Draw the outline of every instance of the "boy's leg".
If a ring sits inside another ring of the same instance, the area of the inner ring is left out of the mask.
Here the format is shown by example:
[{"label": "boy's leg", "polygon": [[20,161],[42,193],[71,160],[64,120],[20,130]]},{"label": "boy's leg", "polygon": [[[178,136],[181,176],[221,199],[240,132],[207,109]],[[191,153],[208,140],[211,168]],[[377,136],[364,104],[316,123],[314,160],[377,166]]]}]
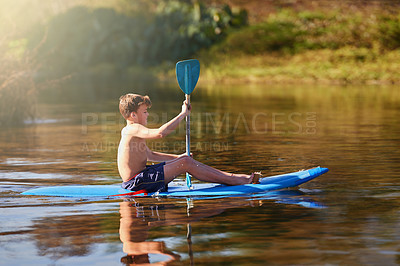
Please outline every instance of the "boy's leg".
[{"label": "boy's leg", "polygon": [[211,167],[201,163],[188,156],[183,156],[174,160],[166,162],[164,166],[164,180],[166,184],[170,182],[177,176],[186,172],[190,173],[190,174],[199,180],[214,183],[219,183],[229,185],[237,185],[248,184],[252,182],[253,175],[235,174],[228,173]]}]

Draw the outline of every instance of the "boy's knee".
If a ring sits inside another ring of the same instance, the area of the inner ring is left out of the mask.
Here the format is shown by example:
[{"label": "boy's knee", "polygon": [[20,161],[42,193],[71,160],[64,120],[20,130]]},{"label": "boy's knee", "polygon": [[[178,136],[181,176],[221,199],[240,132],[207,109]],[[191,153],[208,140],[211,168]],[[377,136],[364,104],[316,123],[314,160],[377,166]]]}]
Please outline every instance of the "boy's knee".
[{"label": "boy's knee", "polygon": [[182,155],[184,156],[180,157],[184,164],[186,164],[186,165],[191,163],[193,160],[190,156],[186,155]]}]

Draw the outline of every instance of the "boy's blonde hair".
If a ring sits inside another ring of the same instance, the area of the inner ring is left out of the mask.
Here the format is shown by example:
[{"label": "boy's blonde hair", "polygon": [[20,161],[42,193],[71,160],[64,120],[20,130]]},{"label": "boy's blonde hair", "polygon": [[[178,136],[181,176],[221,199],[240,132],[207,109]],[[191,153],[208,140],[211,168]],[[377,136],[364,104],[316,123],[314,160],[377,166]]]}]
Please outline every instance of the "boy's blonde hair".
[{"label": "boy's blonde hair", "polygon": [[129,94],[124,95],[120,97],[119,108],[121,115],[126,119],[128,119],[132,111],[133,112],[137,112],[138,108],[143,104],[150,108],[152,104],[150,98],[146,95],[147,96],[143,96],[138,94],[127,93]]}]

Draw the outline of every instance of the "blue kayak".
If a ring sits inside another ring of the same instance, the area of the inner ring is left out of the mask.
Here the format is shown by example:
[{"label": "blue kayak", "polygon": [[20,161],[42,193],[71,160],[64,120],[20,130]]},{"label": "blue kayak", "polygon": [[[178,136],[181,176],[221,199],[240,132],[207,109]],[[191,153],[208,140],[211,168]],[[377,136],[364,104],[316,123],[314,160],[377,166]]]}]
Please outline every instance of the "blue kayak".
[{"label": "blue kayak", "polygon": [[232,186],[223,185],[219,184],[205,183],[194,184],[194,188],[189,190],[186,186],[173,183],[168,185],[168,192],[162,192],[148,193],[144,191],[134,192],[121,188],[120,184],[116,185],[87,185],[59,186],[45,187],[33,189],[23,192],[22,195],[49,196],[74,197],[86,198],[91,197],[112,197],[135,196],[141,197],[148,196],[173,197],[193,197],[216,196],[228,197],[232,196],[249,195],[253,194],[256,196],[264,192],[299,186],[329,171],[327,168],[317,167],[310,169],[301,171],[261,178],[259,184],[251,184]]}]

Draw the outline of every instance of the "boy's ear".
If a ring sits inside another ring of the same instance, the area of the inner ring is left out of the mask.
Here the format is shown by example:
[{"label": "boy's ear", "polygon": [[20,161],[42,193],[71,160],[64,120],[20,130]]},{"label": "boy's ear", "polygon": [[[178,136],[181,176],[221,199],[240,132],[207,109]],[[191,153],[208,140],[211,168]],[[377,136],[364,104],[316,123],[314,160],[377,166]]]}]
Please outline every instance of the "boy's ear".
[{"label": "boy's ear", "polygon": [[132,113],[131,111],[130,116],[133,120],[134,117],[136,117],[136,115],[133,111]]}]

